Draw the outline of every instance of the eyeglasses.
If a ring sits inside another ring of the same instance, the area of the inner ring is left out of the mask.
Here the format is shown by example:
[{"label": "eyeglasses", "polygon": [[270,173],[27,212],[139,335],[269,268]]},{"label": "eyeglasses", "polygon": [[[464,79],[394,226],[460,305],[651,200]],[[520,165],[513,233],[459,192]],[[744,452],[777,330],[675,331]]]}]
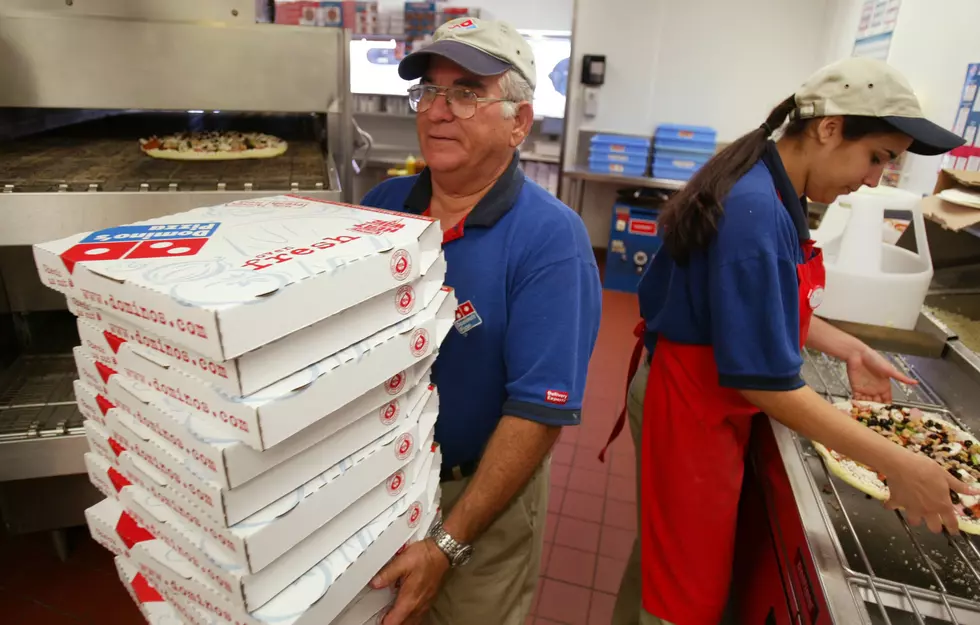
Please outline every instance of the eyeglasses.
[{"label": "eyeglasses", "polygon": [[479,97],[471,90],[460,87],[443,87],[432,85],[420,85],[413,85],[408,91],[410,108],[416,112],[423,113],[430,109],[438,95],[444,95],[451,112],[454,116],[461,119],[468,119],[474,116],[480,103],[511,102],[516,101],[505,98],[491,98]]}]

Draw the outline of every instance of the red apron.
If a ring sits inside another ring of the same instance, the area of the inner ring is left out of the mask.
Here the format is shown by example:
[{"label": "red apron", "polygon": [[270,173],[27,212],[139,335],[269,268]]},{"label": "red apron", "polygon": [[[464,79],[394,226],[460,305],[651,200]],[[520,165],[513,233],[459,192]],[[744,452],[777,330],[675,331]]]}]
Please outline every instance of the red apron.
[{"label": "red apron", "polygon": [[[730,587],[738,504],[741,490],[745,454],[753,416],[759,411],[733,389],[720,387],[712,347],[677,344],[659,336],[653,356],[644,404],[641,485],[641,533],[643,606],[647,612],[677,625],[717,625],[722,617]],[[803,264],[798,265],[801,349],[805,343],[813,311],[821,302],[825,278],[822,254],[809,240],[803,244]]]}]

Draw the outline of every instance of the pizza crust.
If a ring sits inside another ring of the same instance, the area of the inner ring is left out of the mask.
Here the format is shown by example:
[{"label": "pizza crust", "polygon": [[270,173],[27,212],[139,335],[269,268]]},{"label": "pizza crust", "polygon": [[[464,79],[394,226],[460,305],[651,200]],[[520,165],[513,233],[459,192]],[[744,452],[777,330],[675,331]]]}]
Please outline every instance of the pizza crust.
[{"label": "pizza crust", "polygon": [[[886,501],[889,496],[888,487],[880,482],[875,473],[842,456],[838,457],[823,445],[814,441],[813,446],[823,459],[830,473],[861,492],[880,501]],[[934,413],[923,411],[923,419],[928,419],[941,424],[955,431],[963,438],[972,440],[975,444],[979,444],[976,437],[944,419]],[[958,528],[964,533],[980,535],[980,519],[967,517],[957,514]],[[834,407],[849,414],[853,405],[850,400],[834,403]],[[856,403],[876,409],[884,408],[885,404],[861,401]]]},{"label": "pizza crust", "polygon": [[236,151],[201,152],[192,150],[181,151],[177,150],[147,149],[142,150],[146,155],[156,159],[187,161],[220,161],[254,159],[265,159],[278,157],[286,152],[289,144],[283,140],[280,145],[274,147]]}]

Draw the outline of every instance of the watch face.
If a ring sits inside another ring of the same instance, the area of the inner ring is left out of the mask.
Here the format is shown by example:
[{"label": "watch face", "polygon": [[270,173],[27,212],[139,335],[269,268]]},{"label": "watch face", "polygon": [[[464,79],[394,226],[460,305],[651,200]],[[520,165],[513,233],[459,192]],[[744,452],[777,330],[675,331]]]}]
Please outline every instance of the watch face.
[{"label": "watch face", "polygon": [[459,550],[454,559],[453,564],[454,567],[462,566],[466,564],[471,559],[473,550],[472,546],[468,545]]}]

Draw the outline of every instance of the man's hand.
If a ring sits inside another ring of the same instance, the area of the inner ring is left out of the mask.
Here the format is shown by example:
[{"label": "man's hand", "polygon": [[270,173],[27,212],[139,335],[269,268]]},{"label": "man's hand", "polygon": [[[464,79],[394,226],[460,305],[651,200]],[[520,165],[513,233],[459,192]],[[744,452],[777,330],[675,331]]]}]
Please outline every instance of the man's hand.
[{"label": "man's hand", "polygon": [[863,349],[857,351],[847,359],[847,372],[853,395],[855,399],[883,403],[890,403],[892,399],[891,379],[907,384],[918,384],[915,380],[903,375],[894,365],[873,349],[863,345]]},{"label": "man's hand", "polygon": [[448,558],[431,539],[427,538],[409,546],[404,552],[394,558],[371,582],[371,586],[376,589],[394,586],[399,590],[393,607],[384,618],[382,625],[418,625],[429,610],[442,584],[444,576],[450,568]]}]

